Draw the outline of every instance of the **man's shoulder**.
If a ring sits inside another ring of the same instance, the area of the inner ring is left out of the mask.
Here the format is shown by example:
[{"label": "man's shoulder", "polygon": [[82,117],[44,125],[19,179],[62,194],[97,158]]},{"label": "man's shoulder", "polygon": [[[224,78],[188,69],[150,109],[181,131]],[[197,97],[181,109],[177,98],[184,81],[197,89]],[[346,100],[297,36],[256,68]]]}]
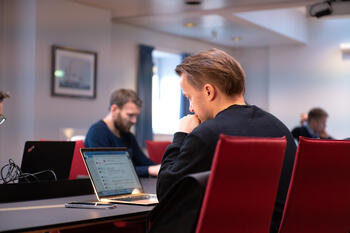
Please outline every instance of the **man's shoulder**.
[{"label": "man's shoulder", "polygon": [[255,106],[251,106],[253,107],[253,111],[254,111],[256,115],[272,120],[282,124],[283,125],[284,125],[281,120],[271,113],[264,110],[254,105]]},{"label": "man's shoulder", "polygon": [[225,133],[230,135],[241,136],[260,135],[262,130],[265,132],[267,126],[269,131],[275,134],[290,134],[289,130],[284,123],[272,114],[254,105],[244,105],[240,106],[232,106],[218,114],[214,119],[208,120],[199,125],[193,132],[201,137],[207,137],[214,134],[218,135],[221,133]]},{"label": "man's shoulder", "polygon": [[293,137],[298,139],[301,136],[308,137],[312,137],[312,136],[305,126],[297,126],[299,127],[295,127],[292,131],[291,134],[292,132]]},{"label": "man's shoulder", "polygon": [[107,126],[104,122],[103,120],[99,120],[91,125],[86,135],[85,140],[85,146],[88,147],[100,147],[113,146],[111,145],[105,144],[110,141],[111,135]]},{"label": "man's shoulder", "polygon": [[252,112],[257,112],[261,111],[263,112],[264,111],[255,106],[247,106],[249,105],[243,106],[232,106],[220,112],[215,118],[208,120],[207,120],[198,126],[195,130],[195,132],[205,132],[209,133],[218,131],[224,127],[226,128],[228,123],[230,124],[229,128],[234,128],[239,126],[238,120],[241,119],[248,120],[247,115],[254,115],[256,114]]},{"label": "man's shoulder", "polygon": [[203,126],[201,126],[201,131],[210,132],[225,133],[230,135],[239,136],[256,136],[265,135],[269,133],[272,134],[269,136],[280,135],[289,135],[290,131],[282,121],[272,114],[254,105],[243,105],[241,106],[237,106],[231,107],[221,113],[215,118],[207,122],[204,122]]},{"label": "man's shoulder", "polygon": [[98,121],[92,124],[88,130],[87,135],[87,137],[97,135],[95,134],[100,134],[107,131],[108,129],[105,123],[101,120]]},{"label": "man's shoulder", "polygon": [[102,119],[101,119],[97,121],[92,124],[91,127],[97,127],[100,126],[98,127],[105,126],[106,125]]},{"label": "man's shoulder", "polygon": [[102,121],[104,120],[99,120],[95,122],[90,126],[89,130],[94,129],[99,129],[106,128],[106,124]]},{"label": "man's shoulder", "polygon": [[264,110],[256,106],[253,106],[254,110],[254,115],[258,118],[260,118],[260,123],[261,121],[265,122],[265,121],[269,124],[274,126],[286,132],[290,133],[290,131],[286,125],[277,117],[271,113]]},{"label": "man's shoulder", "polygon": [[298,127],[294,127],[292,130],[292,132],[302,132],[307,131],[307,128],[304,126],[296,126]]},{"label": "man's shoulder", "polygon": [[271,124],[277,125],[284,126],[284,125],[277,117],[255,105],[241,105],[237,106],[232,106],[223,112],[221,116],[223,116],[216,119],[214,119],[218,122],[225,121],[231,121],[231,123],[236,123],[236,127],[241,127],[245,124],[242,123],[256,124],[260,125],[259,124],[263,123],[264,124],[268,122]]},{"label": "man's shoulder", "polygon": [[221,118],[229,117],[231,119],[242,119],[246,120],[258,118],[263,118],[261,117],[267,118],[274,119],[278,120],[274,115],[262,109],[255,105],[250,105],[246,104],[248,105],[233,105],[221,112],[216,118],[220,121],[222,120]]}]

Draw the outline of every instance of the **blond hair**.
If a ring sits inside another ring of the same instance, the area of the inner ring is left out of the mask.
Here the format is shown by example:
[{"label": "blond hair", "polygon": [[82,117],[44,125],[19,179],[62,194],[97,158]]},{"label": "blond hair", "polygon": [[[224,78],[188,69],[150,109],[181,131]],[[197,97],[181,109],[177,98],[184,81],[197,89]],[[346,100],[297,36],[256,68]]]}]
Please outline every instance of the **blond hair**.
[{"label": "blond hair", "polygon": [[238,94],[244,94],[245,90],[245,74],[241,66],[234,58],[223,51],[214,48],[185,58],[182,63],[177,66],[175,70],[178,75],[186,74],[186,76],[191,85],[198,90],[202,88],[205,83],[209,83],[214,85],[218,87],[222,92],[230,96]]}]

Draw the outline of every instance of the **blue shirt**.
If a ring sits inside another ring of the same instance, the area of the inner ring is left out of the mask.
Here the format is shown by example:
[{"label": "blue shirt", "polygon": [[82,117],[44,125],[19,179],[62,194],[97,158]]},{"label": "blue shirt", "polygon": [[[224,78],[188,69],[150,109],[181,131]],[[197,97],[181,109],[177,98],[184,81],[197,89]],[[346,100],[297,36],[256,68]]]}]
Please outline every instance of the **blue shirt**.
[{"label": "blue shirt", "polygon": [[320,138],[320,136],[312,130],[308,124],[305,124],[305,127],[308,132],[309,132],[313,139],[314,138]]},{"label": "blue shirt", "polygon": [[121,133],[121,137],[118,137],[111,131],[103,120],[99,120],[99,121],[93,124],[89,129],[86,136],[84,144],[85,144],[85,147],[127,147],[132,160],[135,166],[138,175],[144,177],[148,176],[148,168],[150,165],[154,165],[157,163],[152,162],[142,151],[138,145],[137,141],[133,134],[129,132],[127,133]]}]

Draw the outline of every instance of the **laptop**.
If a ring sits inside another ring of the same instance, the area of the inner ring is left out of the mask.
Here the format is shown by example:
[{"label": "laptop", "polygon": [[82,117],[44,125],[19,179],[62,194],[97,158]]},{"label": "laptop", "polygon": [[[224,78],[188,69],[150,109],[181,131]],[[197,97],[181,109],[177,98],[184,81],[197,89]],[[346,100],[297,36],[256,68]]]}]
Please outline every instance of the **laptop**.
[{"label": "laptop", "polygon": [[68,179],[69,175],[75,146],[75,142],[67,141],[26,141],[25,143],[23,155],[21,165],[21,169],[22,173],[28,174],[19,179],[19,182],[23,183],[34,182],[51,181],[64,179]]},{"label": "laptop", "polygon": [[91,181],[98,200],[102,202],[107,202],[128,204],[141,205],[153,205],[158,203],[156,195],[145,193],[127,149],[128,148],[82,148],[81,153]]}]

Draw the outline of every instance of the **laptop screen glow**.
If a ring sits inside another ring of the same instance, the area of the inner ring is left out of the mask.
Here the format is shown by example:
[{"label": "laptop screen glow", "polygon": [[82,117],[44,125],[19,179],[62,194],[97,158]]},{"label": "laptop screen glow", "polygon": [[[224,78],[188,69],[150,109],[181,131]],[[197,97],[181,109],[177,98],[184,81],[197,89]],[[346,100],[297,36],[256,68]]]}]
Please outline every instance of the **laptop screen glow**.
[{"label": "laptop screen glow", "polygon": [[93,180],[96,191],[100,197],[113,196],[118,195],[129,194],[143,191],[142,186],[140,183],[134,168],[130,157],[127,151],[87,151],[83,153],[83,155],[86,163],[92,180]]}]

